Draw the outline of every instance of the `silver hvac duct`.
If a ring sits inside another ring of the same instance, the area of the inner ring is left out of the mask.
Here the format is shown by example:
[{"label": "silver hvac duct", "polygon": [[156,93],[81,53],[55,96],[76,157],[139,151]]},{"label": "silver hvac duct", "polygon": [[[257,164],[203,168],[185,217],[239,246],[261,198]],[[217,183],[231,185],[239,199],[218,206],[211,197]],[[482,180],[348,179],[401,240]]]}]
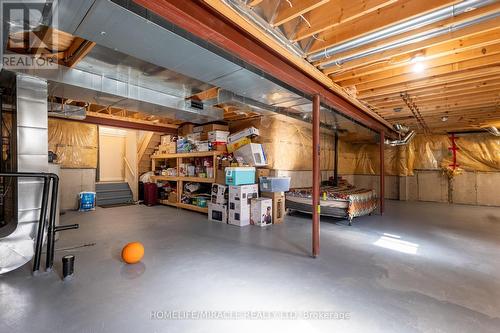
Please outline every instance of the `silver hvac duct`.
[{"label": "silver hvac duct", "polygon": [[48,116],[52,117],[56,117],[70,119],[84,120],[86,117],[86,107],[82,107],[73,105],[57,103],[49,102],[48,105]]},{"label": "silver hvac duct", "polygon": [[[307,60],[311,62],[315,62],[332,56],[338,53],[344,52],[367,44],[381,40],[406,32],[414,30],[433,23],[457,16],[468,11],[472,8],[476,9],[494,3],[498,0],[468,0],[457,4],[443,8],[391,26],[352,40],[316,52],[308,56]],[[422,33],[404,41],[395,43],[372,50],[350,57],[342,59],[334,59],[323,64],[319,67],[322,69],[335,65],[337,65],[375,53],[421,41],[463,28],[499,16],[499,12],[475,19],[450,27],[443,28],[430,33]]]},{"label": "silver hvac duct", "polygon": [[286,36],[277,28],[272,27],[268,22],[252,10],[245,6],[244,2],[237,0],[222,0],[222,2],[235,11],[242,17],[246,19],[250,23],[255,25],[266,33],[270,35],[279,43],[285,47],[290,50],[296,55],[302,58],[306,57],[305,56],[305,52],[296,44],[290,42]]},{"label": "silver hvac duct", "polygon": [[500,132],[497,127],[492,126],[485,129],[491,134],[495,136],[500,136]]},{"label": "silver hvac duct", "polygon": [[404,138],[396,140],[385,140],[385,144],[392,146],[397,146],[406,145],[412,140],[416,133],[416,132],[412,130],[412,131],[409,132]]},{"label": "silver hvac duct", "polygon": [[393,127],[396,131],[402,134],[406,134],[409,130],[409,127],[405,125],[397,123],[398,124],[394,124]]},{"label": "silver hvac duct", "polygon": [[[48,131],[47,108],[47,82],[43,79],[22,75],[18,75],[16,79],[16,91],[17,105],[16,109],[17,133],[17,172],[48,172]],[[34,253],[34,237],[39,219],[42,196],[43,180],[31,178],[18,178],[17,183],[17,226],[13,232],[0,240],[0,274],[6,273],[19,267],[30,261]]]}]

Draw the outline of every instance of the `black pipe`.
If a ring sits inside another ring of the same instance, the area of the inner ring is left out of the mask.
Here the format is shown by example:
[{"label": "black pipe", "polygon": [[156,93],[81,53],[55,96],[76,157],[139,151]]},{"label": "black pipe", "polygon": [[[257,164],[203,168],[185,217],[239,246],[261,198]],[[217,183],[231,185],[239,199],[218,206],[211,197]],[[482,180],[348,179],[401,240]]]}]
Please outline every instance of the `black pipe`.
[{"label": "black pipe", "polygon": [[55,232],[63,231],[68,230],[77,229],[79,228],[79,224],[74,224],[70,225],[66,225],[56,226],[54,229]]},{"label": "black pipe", "polygon": [[55,230],[55,222],[56,218],[57,202],[59,178],[56,174],[52,179],[52,191],[49,221],[47,235],[47,242],[46,265],[46,270],[50,270],[52,267],[53,258],[54,254]]},{"label": "black pipe", "polygon": [[43,237],[46,224],[46,220],[48,201],[50,179],[48,177],[44,177],[44,181],[42,199],[41,207],[40,212],[40,218],[39,222],[36,242],[35,247],[35,253],[33,267],[33,272],[37,272],[39,270],[42,250],[43,244]]},{"label": "black pipe", "polygon": [[339,132],[335,131],[334,141],[335,145],[334,158],[334,180],[333,184],[334,186],[338,186],[338,133]]}]

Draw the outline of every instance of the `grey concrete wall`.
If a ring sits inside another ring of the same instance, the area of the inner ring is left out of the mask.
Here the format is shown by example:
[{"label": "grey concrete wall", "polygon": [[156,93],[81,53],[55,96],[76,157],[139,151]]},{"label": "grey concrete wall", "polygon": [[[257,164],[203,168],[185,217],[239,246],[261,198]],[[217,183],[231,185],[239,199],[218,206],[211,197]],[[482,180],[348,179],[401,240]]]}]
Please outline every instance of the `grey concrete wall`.
[{"label": "grey concrete wall", "polygon": [[61,202],[61,210],[73,210],[78,208],[78,194],[83,191],[95,191],[95,185],[96,169],[61,169],[60,174]]},{"label": "grey concrete wall", "polygon": [[[388,199],[408,201],[422,201],[448,203],[448,189],[449,183],[447,177],[443,175],[440,170],[415,170],[415,175],[407,177],[399,176],[385,176],[385,198]],[[465,172],[455,178],[453,188],[453,203],[462,204],[496,206],[500,206],[500,197],[499,193],[500,185],[500,172]],[[273,170],[271,175],[280,176],[287,176],[291,177],[291,188],[312,187],[312,171],[295,171]],[[379,193],[379,175],[340,175],[350,183],[358,187],[371,188],[375,190]],[[322,171],[322,180],[326,180],[333,175],[333,171]]]},{"label": "grey concrete wall", "polygon": [[[500,197],[499,193],[500,183],[500,172],[464,172],[463,174],[456,176],[453,182],[453,198],[452,203],[461,204],[495,206],[500,206]],[[448,202],[448,192],[449,180],[438,170],[415,170],[415,175],[410,177],[400,177],[400,200],[440,202]]]}]

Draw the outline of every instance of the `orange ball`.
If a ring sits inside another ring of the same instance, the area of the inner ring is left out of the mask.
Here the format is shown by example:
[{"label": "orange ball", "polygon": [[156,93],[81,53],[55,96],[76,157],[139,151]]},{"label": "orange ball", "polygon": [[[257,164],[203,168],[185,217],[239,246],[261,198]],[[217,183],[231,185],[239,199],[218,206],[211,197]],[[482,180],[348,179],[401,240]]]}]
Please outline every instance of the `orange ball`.
[{"label": "orange ball", "polygon": [[133,264],[137,263],[143,258],[144,252],[144,246],[139,242],[133,242],[131,243],[127,243],[122,250],[121,256],[124,262],[128,264]]}]

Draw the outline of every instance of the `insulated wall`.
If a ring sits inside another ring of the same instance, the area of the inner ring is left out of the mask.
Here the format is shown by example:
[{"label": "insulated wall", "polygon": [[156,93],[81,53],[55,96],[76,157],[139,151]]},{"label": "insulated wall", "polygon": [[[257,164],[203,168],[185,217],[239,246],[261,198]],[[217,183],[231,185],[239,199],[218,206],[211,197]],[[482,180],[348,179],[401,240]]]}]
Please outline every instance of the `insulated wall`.
[{"label": "insulated wall", "polygon": [[72,168],[76,169],[83,168],[97,168],[98,152],[98,132],[97,125],[59,119],[51,118],[48,123],[48,134],[49,150],[53,151],[57,156],[57,162],[64,168]]}]

